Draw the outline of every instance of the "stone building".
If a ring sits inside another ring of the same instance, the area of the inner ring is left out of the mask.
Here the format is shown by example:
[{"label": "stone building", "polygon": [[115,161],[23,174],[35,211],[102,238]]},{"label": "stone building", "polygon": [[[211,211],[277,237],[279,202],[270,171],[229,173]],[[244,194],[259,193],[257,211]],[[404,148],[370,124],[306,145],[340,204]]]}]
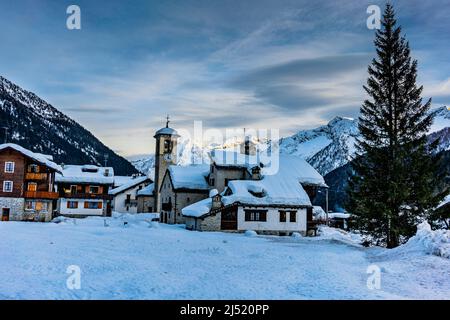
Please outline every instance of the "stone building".
[{"label": "stone building", "polygon": [[58,197],[54,189],[55,175],[56,172],[61,172],[61,167],[54,163],[51,156],[41,154],[33,152],[15,144],[10,143],[0,145],[0,199],[1,221],[13,220],[20,221],[51,221]]},{"label": "stone building", "polygon": [[181,209],[191,204],[208,197],[210,187],[207,181],[207,177],[209,173],[209,165],[199,165],[179,166],[171,165],[167,170],[160,188],[160,192],[162,207],[160,221],[171,224],[184,223],[184,218],[181,213]]},{"label": "stone building", "polygon": [[[305,234],[313,227],[312,200],[303,187],[303,183],[311,188],[327,187],[322,176],[305,161],[298,157],[279,155],[279,166],[275,172],[262,163],[256,165],[247,159],[246,174],[249,178],[245,180],[231,180],[221,194],[217,190],[211,191],[209,197],[184,208],[181,213],[185,218],[186,227],[191,230],[208,231],[238,231],[253,230],[260,233],[271,234],[290,234],[294,232]],[[235,154],[227,154],[226,157],[234,157],[234,159],[242,159],[241,155]]]},{"label": "stone building", "polygon": [[155,207],[154,188],[155,184],[154,183],[150,183],[145,187],[138,191],[136,196],[137,202],[137,212],[140,213],[150,213],[155,212]]}]

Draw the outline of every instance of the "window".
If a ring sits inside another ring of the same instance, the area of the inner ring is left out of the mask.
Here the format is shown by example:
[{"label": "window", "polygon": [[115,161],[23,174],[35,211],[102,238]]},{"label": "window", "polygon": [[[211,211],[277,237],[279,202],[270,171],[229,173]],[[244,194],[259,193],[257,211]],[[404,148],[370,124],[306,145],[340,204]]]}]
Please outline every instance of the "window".
[{"label": "window", "polygon": [[97,186],[90,186],[89,189],[89,193],[94,194],[98,194],[99,192],[99,187]]},{"label": "window", "polygon": [[68,201],[67,204],[67,208],[72,209],[74,209],[78,208],[78,201]]},{"label": "window", "polygon": [[35,164],[32,164],[28,166],[28,172],[33,173],[39,173],[39,166]]},{"label": "window", "polygon": [[29,183],[28,183],[27,187],[27,191],[36,192],[37,190],[37,183],[31,182]]},{"label": "window", "polygon": [[290,214],[290,222],[296,222],[296,215],[297,211],[291,211]]},{"label": "window", "polygon": [[5,173],[14,173],[15,163],[13,162],[5,162]]},{"label": "window", "polygon": [[77,186],[75,185],[71,185],[70,188],[70,192],[72,195],[77,193]]},{"label": "window", "polygon": [[265,222],[267,217],[267,211],[265,210],[245,210],[245,221],[260,221]]},{"label": "window", "polygon": [[46,212],[48,208],[48,203],[46,202],[36,202],[36,211],[44,211]]},{"label": "window", "polygon": [[13,182],[11,181],[4,181],[3,184],[3,192],[12,192],[13,190]]},{"label": "window", "polygon": [[187,197],[186,201],[189,202],[190,202],[190,197]]},{"label": "window", "polygon": [[101,209],[102,207],[102,202],[85,202],[84,204],[84,208],[87,209]]},{"label": "window", "polygon": [[282,222],[286,222],[286,211],[281,211],[280,209],[279,214],[279,221]]},{"label": "window", "polygon": [[25,205],[25,209],[28,210],[42,211],[44,212],[48,211],[48,204],[47,202],[33,201],[26,201]]},{"label": "window", "polygon": [[32,201],[26,201],[25,205],[25,209],[28,210],[35,210],[35,208],[36,202]]}]

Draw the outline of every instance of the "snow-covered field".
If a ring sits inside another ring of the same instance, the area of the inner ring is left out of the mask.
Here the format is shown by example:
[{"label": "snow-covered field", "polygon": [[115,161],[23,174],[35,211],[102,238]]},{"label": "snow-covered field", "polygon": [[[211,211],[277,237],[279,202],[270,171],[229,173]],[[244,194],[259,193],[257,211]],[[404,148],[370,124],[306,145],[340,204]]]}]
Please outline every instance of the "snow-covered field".
[{"label": "snow-covered field", "polygon": [[[140,215],[136,217],[124,216],[107,219],[106,227],[104,218],[72,219],[57,223],[32,223],[10,222],[0,223],[0,266],[2,273],[0,280],[0,299],[395,299],[400,298],[435,299],[450,299],[450,259],[428,254],[427,246],[419,239],[412,241],[406,249],[387,250],[380,248],[364,248],[355,244],[353,236],[325,227],[322,236],[314,238],[292,237],[270,237],[223,233],[193,232],[185,230],[180,226],[170,226],[150,222],[150,215]],[[81,289],[69,290],[65,282],[71,275],[66,273],[69,265],[79,266],[81,270]],[[371,265],[377,265],[381,271],[380,289],[370,290],[367,286],[367,268]]]}]

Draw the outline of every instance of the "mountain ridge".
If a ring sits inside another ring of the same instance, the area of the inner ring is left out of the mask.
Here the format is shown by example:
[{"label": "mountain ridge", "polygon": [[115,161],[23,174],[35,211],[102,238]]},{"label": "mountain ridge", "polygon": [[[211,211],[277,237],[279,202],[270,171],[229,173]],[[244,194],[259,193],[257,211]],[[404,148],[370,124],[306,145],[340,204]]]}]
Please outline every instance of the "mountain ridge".
[{"label": "mountain ridge", "polygon": [[104,165],[104,158],[107,154],[107,165],[113,167],[116,174],[127,175],[139,172],[126,159],[118,155],[104,144],[89,131],[75,121],[35,94],[22,88],[0,75],[0,127],[7,127],[9,132],[8,137],[8,142],[15,143],[36,152],[53,155],[55,161],[60,163]]}]

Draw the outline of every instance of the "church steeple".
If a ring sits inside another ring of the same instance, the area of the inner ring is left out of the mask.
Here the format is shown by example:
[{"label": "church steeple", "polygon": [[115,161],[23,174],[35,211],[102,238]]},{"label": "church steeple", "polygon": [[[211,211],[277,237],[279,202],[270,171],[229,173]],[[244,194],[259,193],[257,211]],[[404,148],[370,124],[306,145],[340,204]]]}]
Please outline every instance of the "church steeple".
[{"label": "church steeple", "polygon": [[156,139],[155,162],[155,207],[158,213],[161,209],[160,188],[165,174],[168,167],[177,163],[177,139],[179,136],[176,130],[169,127],[170,119],[168,114],[166,120],[166,126],[156,131],[154,138]]}]

